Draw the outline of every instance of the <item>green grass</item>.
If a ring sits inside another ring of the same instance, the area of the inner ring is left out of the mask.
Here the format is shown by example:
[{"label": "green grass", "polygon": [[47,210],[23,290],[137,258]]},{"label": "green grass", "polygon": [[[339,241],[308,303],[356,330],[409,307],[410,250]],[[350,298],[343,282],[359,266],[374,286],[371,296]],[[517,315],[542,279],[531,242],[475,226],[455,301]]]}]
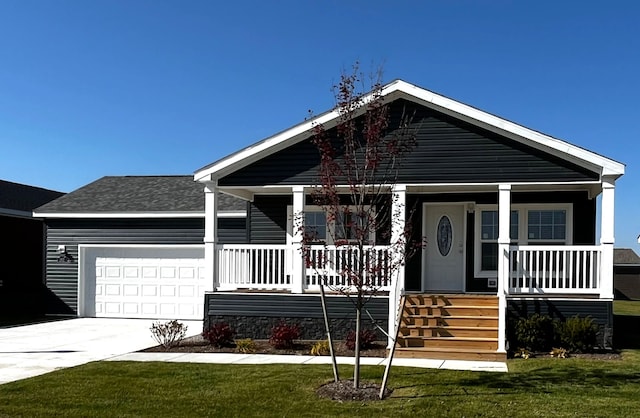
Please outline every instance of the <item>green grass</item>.
[{"label": "green grass", "polygon": [[[397,367],[393,369],[390,384],[394,391],[390,399],[380,402],[336,402],[317,398],[314,391],[321,384],[331,379],[330,366],[290,365],[232,365],[161,363],[98,362],[0,386],[0,416],[54,417],[139,416],[168,417],[204,417],[208,416],[237,417],[265,416],[296,417],[346,416],[469,417],[619,417],[636,416],[640,408],[640,350],[630,350],[623,353],[623,360],[549,359],[514,360],[509,362],[510,373],[491,373],[448,371]],[[363,379],[380,381],[382,367],[363,367]],[[343,365],[341,373],[345,376],[350,375],[351,369]]]},{"label": "green grass", "polygon": [[613,304],[614,315],[635,316],[640,316],[640,301],[615,300]]}]

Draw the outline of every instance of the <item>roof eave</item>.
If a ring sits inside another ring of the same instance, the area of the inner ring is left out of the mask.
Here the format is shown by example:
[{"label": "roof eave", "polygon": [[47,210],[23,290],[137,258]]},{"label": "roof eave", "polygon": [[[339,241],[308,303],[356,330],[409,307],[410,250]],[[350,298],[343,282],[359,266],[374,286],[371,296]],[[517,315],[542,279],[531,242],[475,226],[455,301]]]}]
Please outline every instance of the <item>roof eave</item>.
[{"label": "roof eave", "polygon": [[[392,100],[401,97],[426,106],[506,136],[515,140],[545,151],[597,173],[601,176],[609,176],[617,178],[625,173],[625,165],[562,140],[546,135],[465,104],[401,80],[396,80],[382,87],[382,96]],[[328,128],[336,125],[339,113],[335,108],[331,110],[241,150],[195,172],[193,180],[204,182],[213,181],[271,154],[303,140],[310,136],[314,125],[321,124]],[[373,95],[369,94],[364,99],[365,104]]]}]

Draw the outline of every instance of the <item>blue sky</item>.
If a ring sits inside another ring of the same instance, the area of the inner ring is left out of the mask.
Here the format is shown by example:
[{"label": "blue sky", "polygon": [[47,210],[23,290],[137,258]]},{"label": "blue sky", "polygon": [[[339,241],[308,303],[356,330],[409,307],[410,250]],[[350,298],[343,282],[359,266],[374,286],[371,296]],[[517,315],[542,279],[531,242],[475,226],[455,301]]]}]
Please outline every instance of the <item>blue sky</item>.
[{"label": "blue sky", "polygon": [[0,9],[0,179],[68,192],[105,175],[188,174],[215,160],[305,119],[309,108],[319,114],[335,104],[330,89],[342,70],[358,59],[366,69],[383,65],[386,80],[402,79],[625,163],[628,172],[616,185],[616,245],[640,250],[635,238],[640,232],[638,185],[640,180],[639,125],[640,3],[633,1],[402,1],[205,1],[115,0],[69,1],[1,0]]}]

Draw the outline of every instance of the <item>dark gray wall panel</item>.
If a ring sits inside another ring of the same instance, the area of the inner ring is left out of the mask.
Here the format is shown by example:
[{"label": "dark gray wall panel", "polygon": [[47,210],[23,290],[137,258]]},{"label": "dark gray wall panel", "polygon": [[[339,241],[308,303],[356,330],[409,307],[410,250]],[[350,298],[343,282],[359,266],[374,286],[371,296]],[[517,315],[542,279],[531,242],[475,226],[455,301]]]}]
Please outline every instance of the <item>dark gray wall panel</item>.
[{"label": "dark gray wall panel", "polygon": [[[282,322],[300,327],[302,339],[325,339],[326,335],[321,307],[320,295],[316,294],[305,294],[304,295],[263,293],[246,294],[213,292],[205,295],[205,312],[204,330],[218,322],[226,322],[237,332],[236,338],[269,339],[272,327]],[[345,296],[327,296],[327,310],[334,338],[341,339],[345,338],[349,331],[355,329],[355,311],[352,303]],[[377,324],[386,330],[388,322],[388,296],[381,296],[371,299],[365,307],[370,312]],[[362,320],[362,329],[376,329],[366,313]],[[385,340],[384,335],[378,331],[378,340]]]},{"label": "dark gray wall panel", "polygon": [[[232,293],[214,292],[206,295],[206,309],[207,315],[236,315],[243,314],[248,316],[295,317],[303,318],[307,317],[322,318],[320,294],[289,294],[257,293]],[[344,318],[355,318],[355,312],[352,302],[344,296],[326,296],[327,309],[331,317]],[[366,306],[370,313],[376,318],[386,318],[388,314],[388,296],[380,296],[372,299]]]},{"label": "dark gray wall panel", "polygon": [[287,218],[287,206],[292,204],[292,196],[267,196],[257,195],[250,206],[249,215],[249,232],[250,242],[256,244],[286,244]]},{"label": "dark gray wall panel", "polygon": [[[448,116],[403,100],[397,100],[391,107],[391,127],[397,126],[402,112],[415,113],[412,126],[417,137],[417,147],[404,159],[399,174],[399,181],[406,183],[478,182],[571,181],[597,180],[599,175],[576,165]],[[221,186],[241,186],[279,184],[316,184],[319,159],[318,150],[308,139],[258,161],[219,180]],[[329,136],[335,136],[335,129],[329,131]]]},{"label": "dark gray wall panel", "polygon": [[614,284],[615,298],[622,300],[640,300],[640,266],[634,265],[614,265]]},{"label": "dark gray wall panel", "polygon": [[246,216],[241,218],[219,218],[218,223],[218,239],[220,243],[239,244],[248,243],[248,237],[247,220]]}]

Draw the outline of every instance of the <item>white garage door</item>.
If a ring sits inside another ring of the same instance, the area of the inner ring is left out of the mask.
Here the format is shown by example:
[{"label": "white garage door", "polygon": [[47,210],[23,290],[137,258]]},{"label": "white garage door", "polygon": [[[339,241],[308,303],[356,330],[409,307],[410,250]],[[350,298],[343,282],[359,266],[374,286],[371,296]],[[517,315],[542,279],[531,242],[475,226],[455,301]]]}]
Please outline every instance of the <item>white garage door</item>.
[{"label": "white garage door", "polygon": [[203,319],[205,282],[204,273],[204,260],[200,251],[191,252],[179,251],[143,249],[129,249],[122,248],[115,254],[111,251],[99,251],[90,259],[95,268],[95,317],[113,317],[167,319]]}]

